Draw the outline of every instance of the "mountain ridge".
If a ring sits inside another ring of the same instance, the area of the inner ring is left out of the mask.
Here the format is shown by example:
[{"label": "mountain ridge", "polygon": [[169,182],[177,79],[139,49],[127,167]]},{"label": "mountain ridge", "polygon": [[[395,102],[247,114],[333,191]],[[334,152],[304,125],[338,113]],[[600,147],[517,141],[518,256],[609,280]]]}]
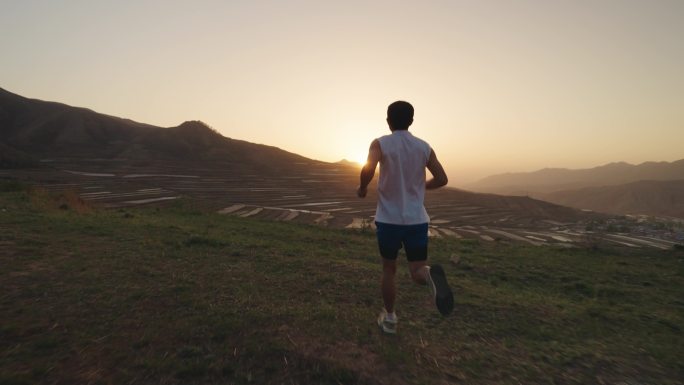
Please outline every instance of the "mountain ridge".
[{"label": "mountain ridge", "polygon": [[271,146],[257,144],[224,136],[201,121],[186,121],[175,127],[161,127],[96,112],[87,108],[70,106],[62,103],[27,98],[0,88],[0,164],[7,166],[22,164],[35,164],[39,159],[58,157],[150,159],[177,159],[231,161],[242,159],[258,165],[287,163],[300,161],[311,162],[317,161]]},{"label": "mountain ridge", "polygon": [[[109,180],[99,180],[94,187],[103,191],[88,191],[86,196],[103,202],[128,201],[128,197],[142,195],[162,198],[180,192],[214,204],[236,202],[264,207],[278,206],[288,211],[294,208],[312,212],[320,205],[342,220],[351,216],[373,216],[375,201],[355,199],[354,188],[358,183],[359,165],[353,164],[320,162],[278,148],[225,137],[200,121],[188,121],[174,127],[162,128],[59,103],[24,98],[2,90],[0,100],[0,166],[15,169],[17,161],[29,157],[43,167],[44,171],[23,173],[42,179],[58,180],[62,183],[83,183],[82,178],[108,176]],[[541,223],[546,220],[578,221],[588,216],[578,210],[526,197],[511,197],[460,191],[449,188],[430,193],[426,200],[426,207],[435,207],[440,216],[456,223],[463,220],[485,224],[500,219],[506,224],[519,220],[526,224]],[[150,185],[142,184],[134,187],[129,182],[141,175],[154,179]],[[193,181],[174,177],[192,175]]]},{"label": "mountain ridge", "polygon": [[649,161],[634,165],[626,162],[613,162],[592,168],[580,169],[554,168],[546,168],[531,172],[520,172],[491,175],[469,185],[469,189],[482,192],[503,193],[523,195],[538,193],[550,193],[556,191],[593,187],[625,184],[642,180],[675,180],[684,179],[684,158],[673,162],[659,161]]},{"label": "mountain ridge", "polygon": [[673,180],[661,181],[643,180],[620,185],[589,187],[573,190],[564,190],[546,194],[537,194],[533,196],[548,202],[580,209],[587,209],[614,214],[651,215],[649,216],[684,218],[684,180]]}]

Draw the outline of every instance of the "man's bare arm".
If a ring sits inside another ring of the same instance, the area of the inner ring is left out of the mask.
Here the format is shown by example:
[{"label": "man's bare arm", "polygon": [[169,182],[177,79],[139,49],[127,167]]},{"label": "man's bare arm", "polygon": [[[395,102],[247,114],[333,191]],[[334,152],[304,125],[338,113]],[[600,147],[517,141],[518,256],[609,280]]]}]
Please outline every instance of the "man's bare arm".
[{"label": "man's bare arm", "polygon": [[441,164],[438,160],[434,151],[432,149],[430,155],[427,165],[428,169],[434,177],[426,181],[426,189],[436,189],[442,187],[448,183],[448,179],[446,174]]},{"label": "man's bare arm", "polygon": [[380,145],[377,139],[371,143],[366,163],[363,165],[360,175],[360,184],[357,190],[357,196],[361,198],[365,197],[367,193],[367,187],[373,178],[378,164],[382,156],[381,149]]}]

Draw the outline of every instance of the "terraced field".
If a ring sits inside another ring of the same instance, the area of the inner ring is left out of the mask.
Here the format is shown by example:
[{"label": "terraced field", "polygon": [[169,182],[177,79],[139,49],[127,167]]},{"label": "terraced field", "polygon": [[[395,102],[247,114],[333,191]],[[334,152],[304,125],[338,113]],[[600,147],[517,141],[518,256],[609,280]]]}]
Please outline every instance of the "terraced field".
[{"label": "terraced field", "polygon": [[[351,166],[312,161],[291,163],[267,170],[245,169],[238,164],[224,163],[205,163],[194,165],[178,162],[136,164],[123,160],[53,160],[45,161],[47,168],[15,170],[0,170],[0,178],[15,178],[39,185],[51,191],[74,191],[83,200],[97,206],[113,208],[165,203],[186,195],[196,200],[202,207],[232,216],[260,218],[278,221],[308,223],[341,228],[372,228],[376,197],[373,185],[366,199],[356,198],[355,191],[358,181],[358,170]],[[585,231],[588,223],[608,216],[568,208],[524,197],[512,197],[473,193],[455,189],[447,188],[427,193],[426,206],[431,218],[430,235],[434,237],[447,237],[477,239],[486,242],[505,241],[568,247],[589,242],[601,242],[635,248],[644,247],[670,249],[676,242],[671,239],[650,237],[631,234],[596,234]]]}]

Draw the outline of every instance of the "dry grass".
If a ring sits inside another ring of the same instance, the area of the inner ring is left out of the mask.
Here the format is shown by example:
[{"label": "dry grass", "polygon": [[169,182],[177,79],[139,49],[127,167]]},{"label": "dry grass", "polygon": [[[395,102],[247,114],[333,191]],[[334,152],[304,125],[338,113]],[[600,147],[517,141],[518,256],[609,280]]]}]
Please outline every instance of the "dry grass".
[{"label": "dry grass", "polygon": [[51,211],[57,210],[72,211],[79,214],[91,213],[93,209],[92,205],[85,201],[80,197],[78,189],[66,189],[56,193],[52,193],[40,186],[32,186],[28,188],[27,193],[32,205],[40,210]]},{"label": "dry grass", "polygon": [[[161,209],[152,207],[135,210],[93,210],[84,215],[75,210],[58,208],[69,199],[39,191],[0,193],[0,342],[0,384],[108,384],[185,384],[189,383],[266,384],[488,384],[543,383],[566,384],[609,383],[678,384],[683,373],[681,337],[683,320],[684,254],[680,252],[602,250],[564,250],[441,239],[431,243],[431,259],[444,264],[456,292],[456,313],[446,319],[425,304],[426,292],[411,284],[400,266],[398,307],[400,322],[398,336],[383,336],[373,321],[381,305],[378,293],[379,264],[372,231],[344,231],[290,223],[278,223],[206,214],[183,200]],[[458,264],[448,263],[452,252],[461,256]]]}]

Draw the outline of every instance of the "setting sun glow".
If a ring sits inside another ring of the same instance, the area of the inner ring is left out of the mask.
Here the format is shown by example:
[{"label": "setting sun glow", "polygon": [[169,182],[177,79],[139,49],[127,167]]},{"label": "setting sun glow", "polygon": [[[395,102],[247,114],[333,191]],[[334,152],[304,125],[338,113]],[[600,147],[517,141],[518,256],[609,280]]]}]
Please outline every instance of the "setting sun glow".
[{"label": "setting sun glow", "polygon": [[371,1],[327,2],[304,0],[291,2],[229,1],[182,2],[83,2],[9,1],[0,11],[0,33],[2,88],[37,99],[54,100],[158,126],[173,127],[187,120],[202,120],[227,137],[275,146],[316,160],[331,162],[347,160],[363,163],[371,140],[390,133],[385,120],[387,104],[397,100],[410,101],[417,110],[411,132],[431,145],[449,174],[452,187],[497,173],[534,170],[548,167],[585,168],[613,162],[673,161],[681,158],[684,127],[684,52],[682,48],[684,0],[640,1],[608,0],[592,2],[527,0],[455,1]]},{"label": "setting sun glow", "polygon": [[367,154],[365,153],[360,153],[354,158],[351,159],[361,166],[363,166],[366,162],[367,158]]}]

